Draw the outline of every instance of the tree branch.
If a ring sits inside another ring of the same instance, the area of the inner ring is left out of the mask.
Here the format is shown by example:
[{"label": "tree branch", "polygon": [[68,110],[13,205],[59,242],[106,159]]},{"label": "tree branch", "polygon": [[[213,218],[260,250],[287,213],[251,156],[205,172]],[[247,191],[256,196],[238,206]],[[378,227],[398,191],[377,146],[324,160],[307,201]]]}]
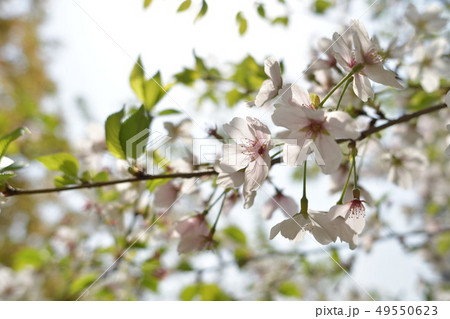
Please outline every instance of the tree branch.
[{"label": "tree branch", "polygon": [[[360,141],[375,133],[376,133],[394,125],[406,122],[410,120],[421,116],[422,115],[434,112],[447,107],[446,103],[442,103],[413,113],[404,115],[394,120],[390,120],[386,123],[382,125],[378,126],[372,127],[362,132],[357,141]],[[339,139],[335,140],[339,143],[342,143],[347,141],[351,141],[351,139]]]},{"label": "tree branch", "polygon": [[[66,191],[73,190],[93,188],[109,186],[124,183],[130,183],[150,180],[176,178],[188,178],[206,176],[215,175],[219,174],[215,170],[211,169],[206,171],[200,171],[189,173],[175,173],[171,174],[149,175],[144,174],[131,178],[104,182],[90,183],[86,183],[79,185],[55,188],[51,188],[28,190],[24,190],[16,189],[9,185],[6,185],[6,188],[3,192],[4,197],[9,197],[23,195],[41,194]],[[404,115],[394,120],[390,120],[386,123],[382,125],[370,128],[362,132],[357,140],[360,141],[373,134],[395,125],[409,121],[422,115],[434,112],[447,107],[446,103],[442,103],[413,113]],[[279,157],[272,160],[272,165],[278,164],[281,162],[281,158]],[[353,141],[350,139],[337,139],[338,144],[348,141]]]},{"label": "tree branch", "polygon": [[150,180],[162,179],[181,178],[189,178],[205,176],[211,175],[215,175],[218,173],[213,170],[206,170],[208,171],[203,171],[188,173],[175,173],[171,174],[149,175],[144,174],[136,177],[132,178],[102,182],[90,183],[86,183],[79,185],[69,186],[65,187],[51,188],[28,190],[24,190],[16,189],[7,184],[6,189],[3,193],[4,197],[9,197],[22,195],[43,194],[48,193],[82,189],[102,187],[114,185],[124,183],[130,183],[143,181]]}]

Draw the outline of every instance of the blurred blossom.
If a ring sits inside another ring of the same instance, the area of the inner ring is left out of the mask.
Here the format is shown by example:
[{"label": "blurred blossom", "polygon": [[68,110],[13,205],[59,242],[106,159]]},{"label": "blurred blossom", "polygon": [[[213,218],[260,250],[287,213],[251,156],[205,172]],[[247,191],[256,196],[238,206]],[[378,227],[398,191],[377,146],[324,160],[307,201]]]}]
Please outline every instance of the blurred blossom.
[{"label": "blurred blossom", "polygon": [[180,189],[178,185],[177,187],[172,181],[167,182],[161,186],[157,187],[154,193],[154,204],[156,207],[163,208],[170,208],[176,200]]},{"label": "blurred blossom", "polygon": [[52,246],[55,251],[63,255],[69,254],[76,246],[79,238],[79,234],[78,230],[68,226],[62,226],[57,229],[51,241]]},{"label": "blurred blossom", "polygon": [[178,251],[180,254],[185,253],[204,250],[213,248],[213,243],[210,237],[210,232],[209,228],[205,219],[205,215],[199,214],[179,221],[175,229],[175,236],[180,237],[180,242],[178,246]]},{"label": "blurred blossom", "polygon": [[413,81],[419,80],[421,85],[426,92],[432,92],[437,90],[440,85],[440,79],[448,76],[450,67],[444,56],[446,53],[448,44],[446,39],[442,38],[436,38],[428,45],[419,44],[414,50],[413,55],[415,62],[409,66],[409,75]]},{"label": "blurred blossom", "polygon": [[292,216],[298,213],[299,209],[298,205],[295,200],[288,196],[285,196],[281,191],[277,191],[275,195],[267,200],[264,204],[262,208],[261,214],[262,218],[267,219],[271,218],[275,210],[280,209],[284,214],[288,216]]},{"label": "blurred blossom", "polygon": [[222,212],[224,215],[228,215],[231,211],[237,202],[238,201],[241,199],[241,194],[237,191],[230,191],[226,196],[225,202],[223,207]]},{"label": "blurred blossom", "polygon": [[388,180],[396,184],[405,189],[411,188],[413,185],[413,177],[419,172],[424,170],[428,162],[427,158],[422,153],[422,152],[414,148],[409,147],[407,148],[399,149],[391,151],[391,153],[386,153],[382,155],[381,159],[385,164],[389,166]]},{"label": "blurred blossom", "polygon": [[24,299],[25,295],[31,290],[35,288],[36,282],[34,276],[33,271],[29,268],[15,272],[11,269],[7,267],[0,267],[0,300],[7,300],[14,301]]},{"label": "blurred blossom", "polygon": [[175,139],[179,139],[189,144],[192,140],[192,121],[189,119],[185,119],[176,124],[175,124],[171,122],[164,122],[164,127],[167,131],[169,137],[175,140]]},{"label": "blurred blossom", "polygon": [[419,13],[416,7],[411,2],[408,6],[405,16],[407,20],[415,29],[416,33],[435,33],[445,28],[447,23],[447,19],[441,16],[443,9],[438,5],[436,3],[429,6],[427,8],[424,12]]}]

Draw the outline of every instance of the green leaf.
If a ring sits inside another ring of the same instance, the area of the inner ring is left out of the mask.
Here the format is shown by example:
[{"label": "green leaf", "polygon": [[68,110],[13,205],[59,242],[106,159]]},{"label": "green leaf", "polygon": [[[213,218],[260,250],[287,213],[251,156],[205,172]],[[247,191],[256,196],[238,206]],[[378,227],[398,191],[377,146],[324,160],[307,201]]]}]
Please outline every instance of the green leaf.
[{"label": "green leaf", "polygon": [[146,276],[143,276],[141,283],[142,286],[155,292],[157,291],[159,282],[158,279],[153,276],[149,275],[144,275]]},{"label": "green leaf", "polygon": [[152,2],[152,0],[145,0],[144,3],[144,8],[148,8]]},{"label": "green leaf", "polygon": [[106,144],[109,151],[116,157],[120,159],[126,159],[124,151],[123,152],[119,137],[120,135],[121,121],[124,115],[124,110],[122,110],[109,116],[106,121],[105,126],[105,130]]},{"label": "green leaf", "polygon": [[7,149],[11,142],[12,142],[17,139],[23,135],[27,132],[29,132],[27,128],[23,127],[21,127],[6,135],[0,138],[0,160],[5,154]]},{"label": "green leaf", "polygon": [[247,30],[247,21],[242,12],[238,12],[238,13],[236,16],[236,20],[238,24],[239,28],[239,33],[241,36],[244,35]]},{"label": "green leaf", "polygon": [[231,298],[226,294],[221,289],[218,285],[214,284],[201,284],[199,288],[199,295],[201,296],[201,300],[204,301],[224,301],[231,300]]},{"label": "green leaf", "polygon": [[27,247],[22,249],[16,253],[13,258],[13,268],[16,270],[20,270],[29,266],[34,267],[32,268],[38,269],[42,268],[49,259],[49,255],[47,251],[34,248]]},{"label": "green leaf", "polygon": [[241,93],[238,89],[234,88],[226,94],[227,105],[230,107],[234,106],[235,105],[242,99],[245,97],[245,94]]},{"label": "green leaf", "polygon": [[186,260],[182,260],[179,264],[177,268],[177,270],[182,271],[193,271],[193,269],[189,262]]},{"label": "green leaf", "polygon": [[232,300],[226,293],[222,291],[220,287],[215,284],[199,284],[197,285],[189,285],[183,289],[180,295],[180,299],[184,301],[191,301],[198,298],[202,301],[221,301]]},{"label": "green leaf", "polygon": [[283,281],[285,282],[281,282],[278,287],[278,292],[283,295],[291,297],[301,297],[301,293],[297,285],[297,284],[294,283],[289,281]]},{"label": "green leaf", "polygon": [[157,72],[152,78],[145,83],[145,98],[143,102],[147,110],[152,110],[154,107],[164,96],[170,89],[173,86],[171,85],[164,86],[161,81],[161,77],[160,72]]},{"label": "green leaf", "polygon": [[[139,157],[143,154],[147,145],[149,134],[148,130],[151,122],[151,117],[150,119],[145,111],[144,106],[142,106],[126,120],[122,123],[119,134],[119,138],[122,150],[123,150],[127,158],[137,159]],[[129,148],[127,151],[127,143]]]},{"label": "green leaf", "polygon": [[207,12],[208,8],[208,6],[205,0],[202,0],[202,6],[194,21],[195,22],[202,18]]},{"label": "green leaf", "polygon": [[200,74],[198,71],[186,68],[184,68],[184,70],[182,72],[175,74],[175,78],[177,82],[190,86],[198,79],[199,79],[201,75]]},{"label": "green leaf", "polygon": [[106,171],[102,171],[98,173],[92,178],[93,183],[94,182],[104,182],[109,181],[109,173]]},{"label": "green leaf", "polygon": [[79,164],[77,159],[73,155],[66,153],[57,153],[49,155],[36,158],[39,161],[47,167],[47,169],[54,171],[59,171],[70,177],[78,177]]},{"label": "green leaf", "polygon": [[167,109],[162,111],[161,111],[157,114],[160,116],[170,115],[175,114],[180,114],[181,112],[175,109]]},{"label": "green leaf", "polygon": [[151,111],[154,107],[170,89],[173,85],[163,85],[161,81],[161,76],[158,71],[151,79],[147,80],[145,78],[145,73],[143,65],[140,56],[138,59],[130,75],[130,85],[136,95],[139,99],[145,106],[146,110]]},{"label": "green leaf", "polygon": [[197,294],[198,289],[196,285],[189,285],[183,289],[180,295],[180,299],[183,301],[192,301]]},{"label": "green leaf", "polygon": [[56,187],[63,187],[68,185],[72,185],[77,183],[77,179],[73,177],[65,175],[61,176],[56,176],[54,179],[54,183]]},{"label": "green leaf", "polygon": [[289,18],[286,16],[282,17],[278,17],[273,20],[272,19],[272,24],[281,24],[285,26],[287,26],[289,22]]},{"label": "green leaf", "polygon": [[138,98],[143,102],[144,102],[145,98],[145,74],[141,58],[139,55],[137,62],[136,62],[130,75],[130,80],[129,78],[131,88],[132,88]]},{"label": "green leaf", "polygon": [[98,274],[93,272],[85,274],[84,274],[73,281],[71,285],[69,290],[71,295],[77,295],[81,293],[93,283],[94,283],[97,278],[98,278]]},{"label": "green leaf", "polygon": [[177,12],[182,12],[188,9],[191,5],[191,0],[185,0],[185,1],[181,3],[181,4],[177,10]]},{"label": "green leaf", "polygon": [[438,236],[436,240],[436,245],[437,251],[440,255],[444,256],[447,255],[448,257],[448,252],[450,249],[450,233],[446,232],[448,233],[443,233]]},{"label": "green leaf", "polygon": [[316,0],[314,4],[314,11],[319,14],[324,14],[328,8],[329,8],[333,5],[332,4],[330,1],[322,0]]},{"label": "green leaf", "polygon": [[5,173],[0,173],[0,189],[3,188],[3,187],[8,179],[9,179],[16,176],[17,175],[11,172],[3,172]]},{"label": "green leaf", "polygon": [[155,180],[151,180],[147,181],[146,186],[150,193],[153,193],[157,187],[161,186],[167,183],[170,179],[153,179]]},{"label": "green leaf", "polygon": [[265,18],[266,16],[265,9],[263,4],[259,4],[257,8],[257,12],[260,17]]},{"label": "green leaf", "polygon": [[246,237],[245,235],[238,227],[234,226],[229,226],[223,230],[224,234],[225,234],[231,239],[236,242],[236,243],[245,245],[246,243]]},{"label": "green leaf", "polygon": [[248,55],[241,63],[235,65],[235,73],[231,76],[231,80],[235,82],[244,88],[245,88],[245,91],[252,92],[257,92],[261,86],[263,82],[267,77],[264,71],[264,67],[258,64],[252,56]]}]

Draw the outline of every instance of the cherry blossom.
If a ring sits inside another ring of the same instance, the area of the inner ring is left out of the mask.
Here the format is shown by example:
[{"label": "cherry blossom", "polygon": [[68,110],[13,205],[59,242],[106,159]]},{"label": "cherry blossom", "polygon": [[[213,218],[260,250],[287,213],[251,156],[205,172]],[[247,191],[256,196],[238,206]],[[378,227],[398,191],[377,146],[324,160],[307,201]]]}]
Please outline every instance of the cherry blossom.
[{"label": "cherry blossom", "polygon": [[330,220],[328,214],[312,210],[308,210],[307,218],[302,214],[297,214],[273,226],[270,232],[270,240],[280,233],[282,236],[291,240],[298,241],[302,240],[307,232],[310,232],[319,243],[325,245],[336,241],[337,235],[335,229]]},{"label": "cherry blossom", "polygon": [[405,16],[407,20],[415,29],[416,33],[433,33],[437,32],[441,30],[445,27],[447,23],[447,19],[441,17],[442,10],[439,6],[433,5],[429,6],[424,12],[419,13],[417,9],[413,4],[409,4],[406,12]]},{"label": "cherry blossom", "polygon": [[413,176],[419,172],[424,170],[428,162],[427,158],[420,151],[412,147],[408,147],[403,149],[394,149],[391,153],[387,153],[383,154],[381,158],[383,162],[389,166],[388,180],[396,184],[405,189],[411,188],[413,185]]},{"label": "cherry blossom", "polygon": [[264,204],[262,208],[261,214],[262,218],[266,219],[270,219],[272,216],[274,211],[278,209],[282,210],[287,216],[292,216],[299,212],[297,202],[293,198],[284,195],[281,191],[277,191],[275,195],[267,200]]},{"label": "cherry blossom", "polygon": [[269,151],[272,147],[271,142],[271,135],[269,129],[257,119],[248,116],[247,119],[235,118],[228,124],[224,124],[224,129],[227,133],[236,143],[224,145],[224,155],[220,162],[216,167],[219,173],[217,180],[218,184],[225,188],[238,187],[244,183],[244,197],[246,201],[246,207],[250,207],[253,203],[256,192],[260,187],[268,175],[271,163]]},{"label": "cherry blossom", "polygon": [[432,92],[438,89],[440,85],[439,82],[441,77],[446,77],[449,73],[449,65],[443,57],[447,50],[447,41],[443,38],[436,38],[426,47],[425,45],[421,44],[416,47],[413,53],[414,58],[416,62],[409,66],[409,74],[412,80],[419,80],[421,85],[426,92]]},{"label": "cherry blossom", "polygon": [[397,79],[394,72],[387,70],[383,67],[383,60],[379,54],[379,48],[376,42],[371,40],[364,26],[358,21],[353,21],[352,27],[353,43],[354,48],[352,48],[352,44],[347,42],[340,34],[334,32],[333,39],[334,44],[332,47],[338,64],[343,67],[345,71],[349,72],[354,71],[354,67],[362,67],[361,71],[356,72],[353,76],[353,89],[355,93],[362,101],[366,101],[370,98],[374,98],[374,92],[369,80],[385,85],[397,88],[404,88]]},{"label": "cherry blossom", "polygon": [[283,83],[281,75],[281,70],[280,65],[278,61],[271,57],[266,59],[264,63],[264,68],[265,72],[269,77],[270,79],[264,81],[258,93],[254,102],[248,103],[248,106],[258,106],[258,107],[266,105],[271,99],[278,95],[278,91],[282,88]]},{"label": "cherry blossom", "polygon": [[339,217],[343,218],[348,226],[357,234],[360,234],[364,228],[365,224],[365,208],[362,201],[355,197],[354,199],[344,204],[336,205],[331,208],[329,213],[330,215],[330,219],[334,220]]},{"label": "cherry blossom", "polygon": [[324,162],[320,169],[326,174],[330,174],[337,170],[341,162],[342,156],[341,150],[335,139],[342,138],[356,139],[359,135],[354,128],[354,121],[347,113],[339,111],[330,112],[326,112],[322,109],[316,110],[305,107],[282,105],[278,105],[272,116],[274,123],[290,130],[288,137],[288,143],[284,145],[283,156],[283,161],[293,166],[300,165],[299,160],[305,160],[299,158],[303,147],[305,146],[305,142],[312,140]]},{"label": "cherry blossom", "polygon": [[174,236],[180,237],[180,242],[177,249],[179,253],[186,253],[194,251],[199,251],[213,248],[213,244],[210,238],[210,231],[206,221],[204,214],[200,214],[194,216],[188,217],[178,222],[175,229]]}]

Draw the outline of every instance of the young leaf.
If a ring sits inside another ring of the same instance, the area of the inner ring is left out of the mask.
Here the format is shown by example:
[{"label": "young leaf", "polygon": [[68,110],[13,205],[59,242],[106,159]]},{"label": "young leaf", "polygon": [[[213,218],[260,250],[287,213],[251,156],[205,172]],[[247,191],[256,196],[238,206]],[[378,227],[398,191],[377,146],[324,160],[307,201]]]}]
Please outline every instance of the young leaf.
[{"label": "young leaf", "polygon": [[66,153],[57,153],[49,155],[46,156],[38,157],[37,160],[44,164],[49,170],[55,171],[59,171],[63,173],[69,177],[77,177],[79,168],[79,164],[77,159],[73,155]]},{"label": "young leaf", "polygon": [[177,11],[178,12],[182,12],[188,9],[191,5],[191,0],[184,0],[186,1],[182,2]]},{"label": "young leaf", "polygon": [[151,118],[147,116],[145,111],[144,106],[142,106],[126,120],[122,123],[119,134],[119,138],[122,150],[127,158],[137,159],[138,157],[142,155],[146,147],[147,141],[149,136],[149,132],[148,130],[151,122]]},{"label": "young leaf", "polygon": [[175,109],[165,109],[167,110],[160,111],[158,114],[159,116],[170,115],[176,114],[180,114],[181,112]]},{"label": "young leaf", "polygon": [[241,244],[245,245],[246,243],[246,237],[242,230],[235,226],[229,226],[223,230],[224,234],[235,242],[239,244]]},{"label": "young leaf", "polygon": [[207,12],[208,8],[208,6],[205,0],[202,0],[202,6],[194,21],[195,22],[202,18]]},{"label": "young leaf", "polygon": [[152,0],[145,0],[144,3],[144,8],[145,8],[149,7],[152,2]]},{"label": "young leaf", "polygon": [[105,126],[105,130],[106,144],[109,151],[116,157],[120,159],[126,159],[124,152],[121,145],[119,137],[121,125],[121,121],[124,115],[124,110],[122,110],[109,116],[106,121]]},{"label": "young leaf", "polygon": [[302,296],[301,292],[298,287],[294,282],[288,281],[284,281],[280,283],[278,287],[278,292],[283,295],[291,297],[300,297]]},{"label": "young leaf", "polygon": [[25,134],[25,132],[30,132],[25,127],[21,127],[6,135],[0,138],[0,160],[5,154],[7,149],[11,142],[12,142],[17,139],[21,136]]},{"label": "young leaf", "polygon": [[247,21],[242,12],[238,12],[238,13],[236,16],[236,20],[238,24],[239,28],[239,33],[241,36],[244,35],[247,30]]},{"label": "young leaf", "polygon": [[286,16],[282,17],[278,17],[273,20],[272,19],[272,24],[284,24],[282,25],[287,26],[289,22],[289,18]]},{"label": "young leaf", "polygon": [[265,9],[263,4],[259,4],[257,8],[257,12],[258,14],[261,18],[265,18],[266,16]]},{"label": "young leaf", "polygon": [[146,110],[152,110],[154,107],[164,96],[170,89],[172,85],[167,85],[165,86],[162,84],[160,72],[157,72],[152,78],[145,82],[144,89],[144,98],[143,102]]},{"label": "young leaf", "polygon": [[130,85],[133,90],[138,98],[143,102],[144,102],[145,98],[145,75],[143,66],[142,61],[140,57],[138,57],[138,59],[131,72],[129,82],[130,80]]},{"label": "young leaf", "polygon": [[316,0],[314,4],[314,11],[319,14],[324,14],[328,8],[329,9],[332,5],[332,4],[330,1],[322,0]]}]

